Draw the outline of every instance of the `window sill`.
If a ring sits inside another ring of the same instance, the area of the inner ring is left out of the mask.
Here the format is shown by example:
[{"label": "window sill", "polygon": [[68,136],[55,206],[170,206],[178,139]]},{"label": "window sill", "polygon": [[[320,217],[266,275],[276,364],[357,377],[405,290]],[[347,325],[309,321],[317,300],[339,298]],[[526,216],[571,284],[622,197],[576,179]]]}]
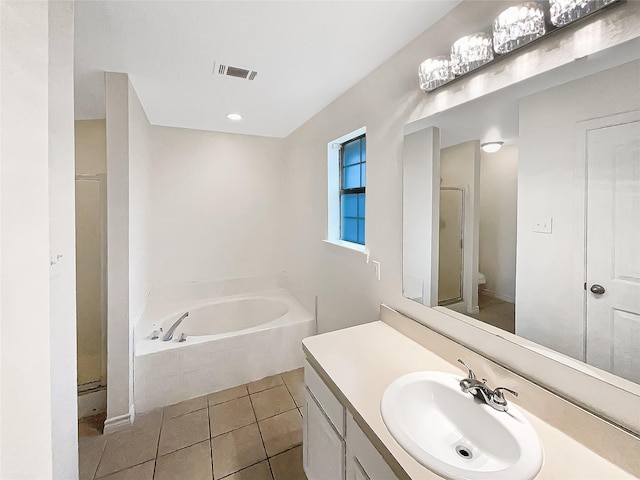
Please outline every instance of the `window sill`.
[{"label": "window sill", "polygon": [[322,240],[324,243],[338,247],[347,251],[351,251],[360,253],[366,256],[366,246],[359,244],[341,240]]}]

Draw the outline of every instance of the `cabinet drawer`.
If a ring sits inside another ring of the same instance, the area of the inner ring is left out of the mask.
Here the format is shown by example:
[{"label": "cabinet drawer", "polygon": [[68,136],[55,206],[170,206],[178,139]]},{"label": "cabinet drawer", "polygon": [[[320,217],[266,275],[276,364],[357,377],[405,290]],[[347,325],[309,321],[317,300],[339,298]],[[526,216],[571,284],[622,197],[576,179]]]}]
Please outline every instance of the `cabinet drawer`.
[{"label": "cabinet drawer", "polygon": [[305,374],[305,384],[317,401],[320,407],[329,419],[340,436],[344,438],[345,430],[345,409],[310,364],[305,360],[304,370]]}]

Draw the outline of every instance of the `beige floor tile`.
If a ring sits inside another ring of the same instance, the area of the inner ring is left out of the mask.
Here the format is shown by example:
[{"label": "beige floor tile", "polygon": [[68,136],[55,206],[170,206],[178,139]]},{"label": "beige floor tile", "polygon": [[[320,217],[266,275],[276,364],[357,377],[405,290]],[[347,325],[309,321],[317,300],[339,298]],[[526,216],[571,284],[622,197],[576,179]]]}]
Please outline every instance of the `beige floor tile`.
[{"label": "beige floor tile", "polygon": [[209,429],[208,410],[204,409],[170,419],[165,419],[163,423],[158,449],[158,454],[162,455],[203,441],[209,438]]},{"label": "beige floor tile", "polygon": [[297,407],[299,407],[303,405],[305,395],[304,390],[305,386],[304,381],[304,369],[300,368],[300,369],[295,370],[281,374],[284,382],[293,397]]},{"label": "beige floor tile", "polygon": [[95,474],[102,454],[106,444],[107,438],[104,436],[92,436],[79,438],[79,480],[92,480]]},{"label": "beige floor tile", "polygon": [[210,443],[208,440],[157,458],[156,471],[154,480],[212,480],[212,474],[211,451]]},{"label": "beige floor tile", "polygon": [[257,419],[261,420],[295,408],[297,408],[286,386],[281,384],[280,386],[259,392],[251,395],[251,400]]},{"label": "beige floor tile", "polygon": [[295,409],[258,422],[259,426],[268,456],[270,457],[296,446],[302,443],[302,419],[299,410]]},{"label": "beige floor tile", "polygon": [[266,456],[259,430],[257,425],[253,424],[216,437],[211,440],[213,455],[214,475],[216,480],[266,459]]},{"label": "beige floor tile", "polygon": [[104,428],[104,422],[106,419],[106,412],[102,412],[85,418],[79,419],[78,424],[78,437],[95,436],[102,435]]},{"label": "beige floor tile", "polygon": [[153,460],[142,464],[122,470],[113,474],[102,477],[102,480],[153,480],[155,461]]},{"label": "beige floor tile", "polygon": [[271,480],[273,479],[268,461],[266,460],[252,466],[239,471],[231,475],[224,478],[223,480]]},{"label": "beige floor tile", "polygon": [[152,460],[156,457],[162,415],[162,411],[158,410],[137,417],[134,425],[122,431],[105,436],[106,444],[96,474],[97,478]]},{"label": "beige floor tile", "polygon": [[247,396],[210,407],[210,429],[212,437],[229,432],[236,429],[256,422],[256,418],[249,397]]},{"label": "beige floor tile", "polygon": [[284,384],[281,377],[278,373],[278,375],[269,376],[254,382],[249,383],[247,386],[250,394],[278,386]]},{"label": "beige floor tile", "polygon": [[208,398],[209,407],[215,405],[248,395],[247,386],[245,385],[241,385],[210,394],[209,393]]},{"label": "beige floor tile", "polygon": [[208,404],[206,395],[198,398],[190,399],[164,408],[164,419],[172,418],[189,413],[206,408],[207,408]]},{"label": "beige floor tile", "polygon": [[289,450],[270,458],[269,460],[273,474],[275,480],[308,480],[303,469],[302,445]]}]

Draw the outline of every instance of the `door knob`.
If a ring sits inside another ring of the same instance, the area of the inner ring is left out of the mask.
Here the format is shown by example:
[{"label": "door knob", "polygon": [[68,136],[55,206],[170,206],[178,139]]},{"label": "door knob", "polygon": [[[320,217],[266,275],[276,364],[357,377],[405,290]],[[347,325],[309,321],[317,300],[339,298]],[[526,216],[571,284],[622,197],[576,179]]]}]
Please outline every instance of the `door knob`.
[{"label": "door knob", "polygon": [[600,295],[604,294],[606,290],[605,289],[602,285],[596,284],[595,284],[590,287],[590,291],[594,294],[596,295]]}]

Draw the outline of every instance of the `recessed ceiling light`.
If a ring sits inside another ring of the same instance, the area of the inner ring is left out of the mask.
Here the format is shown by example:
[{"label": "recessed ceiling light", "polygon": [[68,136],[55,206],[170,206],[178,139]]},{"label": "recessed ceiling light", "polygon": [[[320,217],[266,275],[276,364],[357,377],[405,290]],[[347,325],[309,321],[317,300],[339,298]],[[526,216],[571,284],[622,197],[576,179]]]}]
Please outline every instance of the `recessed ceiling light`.
[{"label": "recessed ceiling light", "polygon": [[496,142],[489,142],[481,144],[481,147],[484,152],[490,153],[494,153],[498,151],[502,146],[504,142],[500,141]]},{"label": "recessed ceiling light", "polygon": [[231,113],[227,115],[227,118],[233,121],[238,121],[242,120],[242,116],[239,114],[235,113]]}]

